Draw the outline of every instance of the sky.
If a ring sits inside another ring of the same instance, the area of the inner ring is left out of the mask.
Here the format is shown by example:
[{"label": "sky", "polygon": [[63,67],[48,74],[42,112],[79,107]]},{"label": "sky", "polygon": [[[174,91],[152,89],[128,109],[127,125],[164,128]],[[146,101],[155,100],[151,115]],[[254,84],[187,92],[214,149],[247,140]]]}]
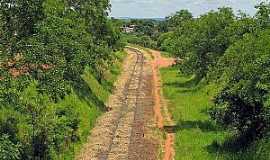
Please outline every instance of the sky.
[{"label": "sky", "polygon": [[172,14],[182,9],[187,9],[192,12],[194,16],[198,16],[207,12],[211,10],[215,10],[223,6],[228,6],[232,8],[236,12],[240,10],[253,16],[256,11],[257,10],[253,7],[264,0],[111,0],[111,4],[112,6],[110,16],[118,18],[120,17],[141,18],[163,18]]}]

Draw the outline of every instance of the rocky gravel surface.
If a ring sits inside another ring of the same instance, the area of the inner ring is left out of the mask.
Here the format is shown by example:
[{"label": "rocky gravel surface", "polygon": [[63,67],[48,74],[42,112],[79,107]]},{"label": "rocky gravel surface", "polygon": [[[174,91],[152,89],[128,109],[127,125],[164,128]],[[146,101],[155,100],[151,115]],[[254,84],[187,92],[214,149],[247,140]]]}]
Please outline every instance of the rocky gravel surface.
[{"label": "rocky gravel surface", "polygon": [[154,160],[158,159],[157,154],[159,145],[157,140],[153,138],[153,135],[149,135],[155,126],[153,106],[154,107],[152,70],[150,60],[145,57],[144,53],[134,49],[127,49],[128,55],[123,65],[123,71],[116,84],[116,88],[114,92],[110,97],[107,105],[110,109],[110,111],[104,114],[97,121],[94,129],[92,130],[87,143],[82,150],[80,155],[75,159],[82,160]]}]

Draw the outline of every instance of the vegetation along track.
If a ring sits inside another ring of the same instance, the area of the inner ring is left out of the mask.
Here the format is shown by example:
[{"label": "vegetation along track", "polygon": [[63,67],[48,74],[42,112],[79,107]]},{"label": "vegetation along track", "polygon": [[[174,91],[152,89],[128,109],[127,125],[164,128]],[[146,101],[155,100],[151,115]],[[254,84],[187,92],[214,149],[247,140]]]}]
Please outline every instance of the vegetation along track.
[{"label": "vegetation along track", "polygon": [[123,72],[116,85],[116,89],[114,93],[109,99],[108,106],[111,110],[103,115],[97,122],[96,126],[92,131],[89,141],[86,145],[77,159],[88,160],[131,160],[135,159],[146,160],[157,160],[157,150],[158,146],[157,141],[152,138],[147,136],[149,128],[154,122],[153,120],[153,105],[151,79],[152,81],[152,71],[150,65],[148,65],[144,55],[139,50],[129,48],[126,50],[130,53],[126,60],[123,68]]}]

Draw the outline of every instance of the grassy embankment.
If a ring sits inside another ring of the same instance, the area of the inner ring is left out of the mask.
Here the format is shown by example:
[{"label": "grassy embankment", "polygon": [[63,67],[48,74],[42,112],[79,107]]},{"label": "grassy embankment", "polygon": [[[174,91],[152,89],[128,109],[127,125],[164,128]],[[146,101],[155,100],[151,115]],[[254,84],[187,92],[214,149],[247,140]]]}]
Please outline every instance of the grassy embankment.
[{"label": "grassy embankment", "polygon": [[175,147],[176,153],[175,160],[218,160],[216,159],[224,160],[252,160],[256,159],[262,160],[270,159],[269,151],[270,147],[269,142],[262,140],[252,145],[245,151],[232,151],[230,147],[221,147],[224,141],[228,140],[230,136],[228,132],[217,126],[213,120],[209,116],[208,112],[212,104],[211,100],[218,88],[214,85],[206,85],[203,81],[198,85],[194,84],[191,76],[185,76],[180,74],[176,68],[172,67],[170,68],[161,69],[161,73],[163,84],[163,89],[164,95],[169,101],[169,109],[172,114],[174,120],[177,124],[176,130]]},{"label": "grassy embankment", "polygon": [[80,118],[79,133],[81,140],[77,143],[73,144],[73,146],[69,146],[67,150],[62,154],[55,157],[54,159],[61,160],[70,160],[74,159],[76,153],[78,154],[82,146],[87,140],[90,131],[94,126],[97,117],[101,115],[103,111],[102,106],[107,100],[110,94],[113,89],[113,85],[116,80],[118,76],[121,72],[122,62],[126,54],[124,51],[116,53],[117,58],[113,66],[111,66],[109,71],[105,75],[105,80],[100,84],[91,73],[89,69],[86,69],[84,74],[82,75],[83,83],[82,85],[83,87],[76,91],[75,90],[69,95],[61,102],[56,105],[69,105],[76,108]]}]

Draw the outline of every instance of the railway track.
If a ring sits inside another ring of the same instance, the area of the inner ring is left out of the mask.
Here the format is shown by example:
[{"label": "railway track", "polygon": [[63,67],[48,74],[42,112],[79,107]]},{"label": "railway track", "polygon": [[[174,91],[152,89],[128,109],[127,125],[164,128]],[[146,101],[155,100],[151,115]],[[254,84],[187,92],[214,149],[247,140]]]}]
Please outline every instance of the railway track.
[{"label": "railway track", "polygon": [[153,112],[152,81],[152,74],[151,69],[143,53],[138,50],[130,48],[127,48],[129,54],[123,68],[123,72],[116,85],[116,89],[110,98],[107,104],[112,110],[106,113],[98,119],[96,126],[92,131],[88,141],[81,153],[76,159],[81,160],[139,160],[156,160],[155,155],[156,147],[153,142],[145,137],[145,133],[147,133],[147,125],[149,121],[153,116]]},{"label": "railway track", "polygon": [[139,99],[141,86],[142,78],[144,63],[144,55],[140,52],[136,50],[132,50],[133,53],[136,54],[136,61],[132,68],[130,76],[126,83],[122,94],[125,96],[122,99],[122,105],[120,109],[121,112],[119,117],[117,118],[116,127],[113,131],[113,137],[109,146],[107,152],[101,154],[102,156],[98,160],[105,160],[128,159],[129,144],[132,138],[133,128],[136,124],[138,118],[142,119],[144,114],[142,110],[140,110],[139,103]]}]

